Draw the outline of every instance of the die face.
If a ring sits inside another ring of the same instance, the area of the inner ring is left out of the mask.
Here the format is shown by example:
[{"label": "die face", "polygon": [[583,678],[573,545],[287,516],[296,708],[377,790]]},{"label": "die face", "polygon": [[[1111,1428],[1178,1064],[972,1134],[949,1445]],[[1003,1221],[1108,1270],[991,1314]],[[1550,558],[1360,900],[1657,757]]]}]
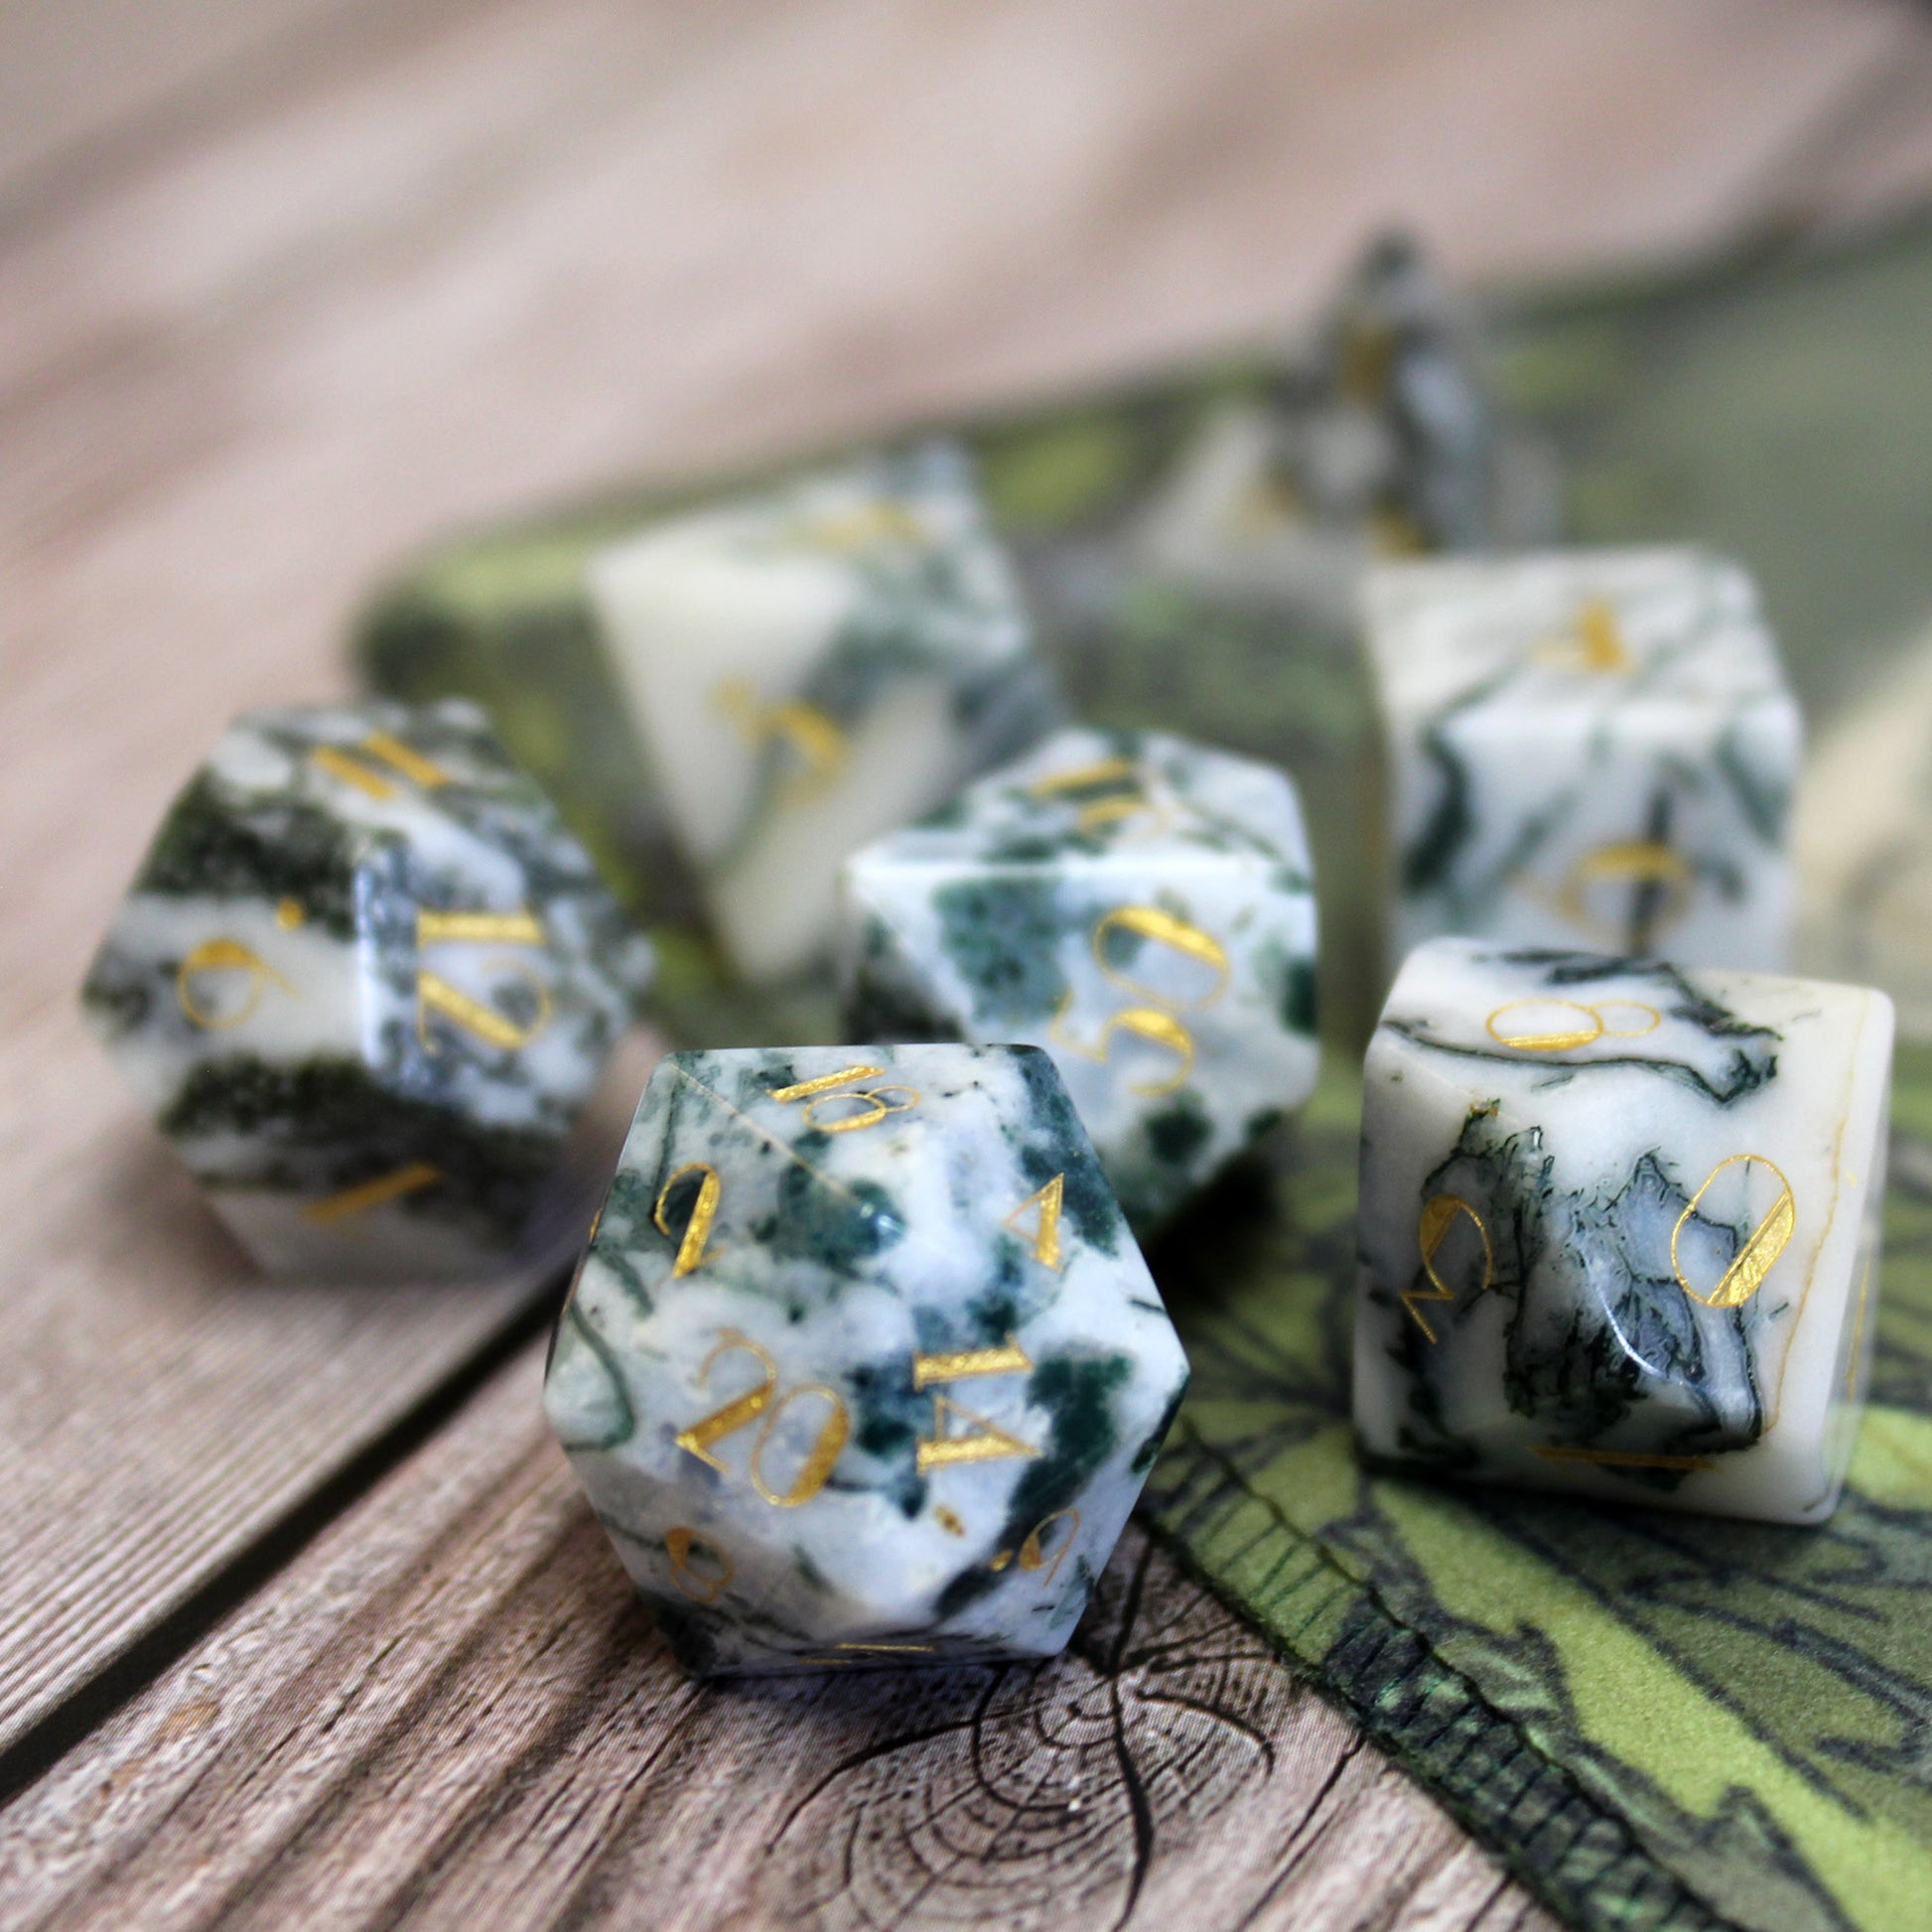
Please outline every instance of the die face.
[{"label": "die face", "polygon": [[838,863],[859,843],[929,808],[966,777],[1037,738],[1054,716],[1051,688],[1032,652],[1016,581],[973,491],[963,453],[939,444],[816,474],[766,493],[665,521],[594,558],[589,575],[605,646],[728,950],[748,977],[772,979],[806,965],[830,941]]},{"label": "die face", "polygon": [[688,1665],[710,1674],[1056,1651],[1063,1645],[1137,1496],[1184,1385],[1186,1367],[1160,1299],[1049,1061],[1033,1049],[924,1046],[724,1051],[671,1055],[648,1084],[595,1237],[558,1326],[545,1388],[548,1414],[620,1555]]},{"label": "die face", "polygon": [[1873,1321],[1892,1025],[1890,1003],[1874,991],[1763,976],[1444,939],[1420,948],[1404,966],[1367,1054],[1354,1402],[1358,1434],[1370,1454],[1453,1474],[1769,1520],[1820,1521],[1834,1507],[1856,1429]]},{"label": "die face", "polygon": [[861,1036],[1030,1041],[1052,1055],[1132,1223],[1143,1232],[1159,1224],[1226,1163],[1308,1097],[1317,1070],[1313,994],[1316,924],[1307,841],[1292,783],[1272,768],[1162,735],[1066,731],[974,787],[923,823],[876,842],[847,864],[843,969],[849,1030]]},{"label": "die face", "polygon": [[1387,566],[1371,576],[1368,598],[1369,643],[1380,689],[1391,794],[1389,938],[1392,962],[1429,937],[1460,932],[1510,944],[1578,947],[1773,971],[1785,965],[1793,906],[1787,828],[1802,732],[1748,579],[1738,567],[1692,550],[1635,550]]},{"label": "die face", "polygon": [[501,1266],[511,1252],[650,970],[649,947],[630,931],[542,794],[503,755],[473,706],[301,708],[254,712],[233,725],[171,810],[82,987],[84,1009],[125,1075],[238,1238],[270,1269],[378,1277],[459,1274]]}]

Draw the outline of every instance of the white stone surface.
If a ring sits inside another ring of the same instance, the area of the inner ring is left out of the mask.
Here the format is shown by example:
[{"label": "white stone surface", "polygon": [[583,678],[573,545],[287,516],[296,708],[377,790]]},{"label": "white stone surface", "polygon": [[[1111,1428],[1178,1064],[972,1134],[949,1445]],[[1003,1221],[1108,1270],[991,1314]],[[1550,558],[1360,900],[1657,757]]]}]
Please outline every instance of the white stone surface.
[{"label": "white stone surface", "polygon": [[831,942],[837,866],[859,843],[933,806],[967,776],[1035,738],[1051,716],[1050,688],[1031,651],[1016,580],[989,528],[962,452],[944,444],[827,469],[770,490],[662,521],[598,553],[589,575],[603,645],[728,952],[745,976],[767,981],[804,967]]},{"label": "white stone surface", "polygon": [[1570,946],[1774,971],[1787,967],[1793,907],[1788,823],[1801,754],[1801,725],[1749,579],[1738,566],[1693,549],[1547,552],[1507,558],[1389,564],[1371,573],[1366,600],[1367,638],[1382,714],[1388,795],[1388,932],[1390,969],[1425,938],[1457,933],[1516,944]]}]

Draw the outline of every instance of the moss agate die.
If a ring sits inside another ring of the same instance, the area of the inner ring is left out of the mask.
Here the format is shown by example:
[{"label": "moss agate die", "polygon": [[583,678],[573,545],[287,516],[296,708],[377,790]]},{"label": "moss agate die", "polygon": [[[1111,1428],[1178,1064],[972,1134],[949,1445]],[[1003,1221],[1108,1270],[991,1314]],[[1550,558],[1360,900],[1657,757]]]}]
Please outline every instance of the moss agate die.
[{"label": "moss agate die", "polygon": [[1387,929],[1391,968],[1424,939],[1449,934],[1773,971],[1785,968],[1794,906],[1788,824],[1801,754],[1801,723],[1748,575],[1736,564],[1692,548],[1651,548],[1385,564],[1370,575],[1366,599],[1368,645],[1380,697],[1389,801]]},{"label": "moss agate die", "polygon": [[1866,989],[1731,971],[1445,939],[1420,947],[1404,965],[1367,1052],[1353,1412],[1362,1447],[1374,1459],[1420,1470],[1781,1523],[1819,1523],[1835,1509],[1852,1449],[1874,1336],[1893,1018],[1886,996]]},{"label": "moss agate die", "polygon": [[384,703],[255,711],[233,724],[168,813],[92,963],[82,990],[83,1012],[122,1073],[241,1244],[268,1270],[377,1280],[494,1273],[512,1261],[652,965],[649,945],[631,930],[543,793],[502,752],[476,706],[453,701],[417,708]]},{"label": "moss agate die", "polygon": [[858,852],[845,868],[841,964],[848,1031],[859,1037],[1031,1041],[1051,1053],[1136,1230],[1155,1229],[1238,1154],[1304,1102],[1315,1082],[1314,989],[1316,918],[1308,842],[1293,782],[1273,767],[1167,735],[1068,730],[968,788],[950,806]]},{"label": "moss agate die", "polygon": [[839,861],[863,841],[935,805],[967,777],[1032,743],[1056,717],[1050,681],[1033,652],[1016,577],[991,530],[962,450],[936,442],[819,470],[768,488],[661,519],[596,553],[587,572],[600,645],[728,956],[747,979],[781,979],[830,949]]},{"label": "moss agate die", "polygon": [[685,1665],[704,1675],[1051,1656],[1063,1647],[1129,1514],[1181,1397],[1186,1363],[1160,1298],[1049,1059],[1032,1047],[937,1045],[679,1052],[662,1061],[647,1086],[594,1236],[557,1327],[544,1387],[548,1416],[619,1554]]}]

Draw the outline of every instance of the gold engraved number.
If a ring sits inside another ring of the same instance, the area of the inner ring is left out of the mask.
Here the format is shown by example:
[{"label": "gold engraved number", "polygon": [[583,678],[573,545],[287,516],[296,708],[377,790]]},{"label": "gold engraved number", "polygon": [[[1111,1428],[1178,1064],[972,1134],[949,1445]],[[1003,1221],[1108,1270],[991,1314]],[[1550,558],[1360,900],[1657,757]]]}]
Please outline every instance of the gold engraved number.
[{"label": "gold engraved number", "polygon": [[1627,886],[1639,889],[1662,888],[1664,903],[1648,920],[1652,928],[1670,924],[1687,911],[1696,876],[1689,862],[1671,847],[1657,840],[1643,839],[1611,842],[1580,858],[1557,893],[1558,908],[1575,923],[1586,928],[1595,926],[1588,897],[1593,888]]},{"label": "gold engraved number", "polygon": [[[440,1016],[503,1051],[515,1050],[531,1042],[547,1027],[553,1011],[549,987],[528,965],[514,960],[490,962],[495,968],[521,981],[535,997],[535,1017],[526,1023],[516,1021],[426,968],[419,966],[417,984],[417,1036],[427,1050],[435,1047],[428,1024],[432,1015]],[[417,909],[416,936],[418,951],[439,944],[498,944],[541,948],[548,942],[543,922],[524,908],[507,913]]]},{"label": "gold engraved number", "polygon": [[[1555,1052],[1592,1043],[1601,1038],[1640,1037],[1661,1026],[1661,1015],[1652,1007],[1635,1001],[1607,1001],[1590,1006],[1568,1001],[1527,999],[1506,1004],[1492,1012],[1485,1023],[1486,1030],[1500,1044],[1520,1051],[1536,1053]],[[1610,1025],[1610,1011],[1644,1016],[1641,1025],[1619,1027]]]},{"label": "gold engraved number", "polygon": [[[1795,1200],[1787,1178],[1775,1165],[1758,1155],[1744,1154],[1730,1157],[1720,1164],[1697,1189],[1673,1228],[1670,1248],[1673,1272],[1683,1292],[1709,1309],[1727,1310],[1740,1307],[1756,1294],[1792,1238],[1796,1222]],[[1748,1189],[1752,1166],[1764,1168],[1776,1179],[1778,1194],[1708,1295],[1696,1289],[1686,1276],[1679,1255],[1680,1236],[1710,1189],[1731,1169],[1742,1169],[1742,1184]]]},{"label": "gold engraved number", "polygon": [[[1129,1082],[1129,1091],[1152,1098],[1174,1091],[1186,1081],[1195,1061],[1195,1040],[1175,1012],[1209,1007],[1224,994],[1230,975],[1229,955],[1213,937],[1183,919],[1157,906],[1134,904],[1111,909],[1096,922],[1090,938],[1094,958],[1105,978],[1146,1003],[1115,1012],[1102,1027],[1097,1046],[1086,1045],[1066,1032],[1064,1024],[1074,996],[1068,992],[1048,1028],[1050,1039],[1083,1055],[1103,1062],[1109,1058],[1115,1034],[1120,1030],[1170,1049],[1178,1061],[1177,1070],[1163,1082]],[[1165,945],[1211,970],[1214,980],[1207,990],[1183,1001],[1150,986],[1116,967],[1108,957],[1108,938],[1117,931]]]},{"label": "gold engraved number", "polygon": [[784,781],[784,796],[793,803],[823,791],[840,776],[849,756],[846,736],[838,724],[819,708],[798,698],[764,703],[749,679],[734,676],[723,681],[714,691],[713,702],[756,751],[772,742],[783,746],[796,763]]},{"label": "gold engraved number", "polygon": [[[1045,1517],[1031,1530],[1018,1548],[1017,1563],[1019,1570],[1035,1573],[1044,1571],[1043,1582],[1050,1585],[1078,1533],[1081,1518],[1077,1509],[1068,1507]],[[1052,1525],[1063,1520],[1067,1523],[1067,1532],[1049,1558],[1044,1551],[1045,1538]],[[990,1568],[999,1573],[1016,1561],[1016,1552],[1002,1549],[990,1562]]]},{"label": "gold engraved number", "polygon": [[387,733],[377,731],[367,736],[354,750],[362,755],[361,759],[331,745],[318,748],[311,754],[313,761],[336,778],[380,801],[392,797],[396,789],[392,778],[363,760],[371,758],[423,789],[434,789],[451,781],[448,773],[411,747]]},{"label": "gold engraved number", "polygon": [[1493,1277],[1493,1253],[1485,1224],[1476,1209],[1456,1195],[1443,1194],[1432,1197],[1423,1207],[1418,1234],[1423,1268],[1431,1285],[1430,1290],[1413,1289],[1400,1296],[1403,1305],[1433,1344],[1440,1338],[1417,1304],[1453,1304],[1457,1296],[1447,1284],[1437,1269],[1437,1257],[1456,1220],[1465,1216],[1475,1230],[1481,1246],[1482,1274],[1476,1293],[1486,1289]]},{"label": "gold engraved number", "polygon": [[[712,1446],[762,1417],[763,1422],[749,1459],[748,1475],[762,1499],[776,1507],[794,1508],[810,1500],[825,1486],[850,1434],[850,1418],[840,1395],[822,1384],[800,1385],[778,1395],[776,1363],[760,1345],[734,1329],[725,1332],[698,1371],[699,1387],[707,1385],[712,1369],[722,1356],[735,1352],[751,1353],[764,1371],[761,1382],[680,1433],[674,1443],[722,1473],[730,1474],[726,1464],[711,1452]],[[762,1461],[785,1412],[794,1401],[815,1395],[831,1406],[808,1450],[799,1471],[787,1489],[777,1492],[766,1479]]]},{"label": "gold engraved number", "polygon": [[[1063,1260],[1059,1231],[1063,1208],[1064,1174],[1060,1173],[1027,1198],[1004,1219],[1002,1226],[1031,1245],[1035,1261],[1053,1272],[1059,1272]],[[1036,1221],[1032,1233],[1018,1224],[1030,1210],[1036,1210]]]},{"label": "gold engraved number", "polygon": [[1155,807],[1147,793],[1145,775],[1135,759],[1117,758],[1045,776],[1028,787],[1033,796],[1045,801],[1064,796],[1077,806],[1076,828],[1082,831],[1096,830]]},{"label": "gold engraved number", "polygon": [[[679,1526],[666,1531],[664,1546],[670,1560],[674,1585],[685,1594],[707,1604],[716,1602],[735,1578],[735,1568],[728,1556],[687,1527]],[[694,1552],[703,1554],[710,1561],[702,1571],[692,1561]]]},{"label": "gold engraved number", "polygon": [[[196,1026],[208,1031],[226,1031],[243,1025],[254,1015],[269,985],[294,997],[297,989],[281,974],[245,944],[231,938],[219,937],[197,944],[182,961],[176,976],[177,997],[185,1015]],[[223,1013],[204,1004],[198,996],[197,982],[202,976],[236,971],[248,974],[247,991],[236,1009]]]},{"label": "gold engraved number", "polygon": [[682,1180],[695,1173],[702,1176],[692,1208],[679,1241],[672,1272],[674,1278],[687,1276],[700,1265],[710,1238],[722,1193],[722,1182],[715,1169],[704,1163],[691,1163],[674,1172],[665,1181],[654,1204],[652,1219],[659,1231],[669,1237],[671,1232],[665,1216],[672,1190]]},{"label": "gold engraved number", "polygon": [[[828,1135],[853,1132],[876,1126],[892,1114],[906,1111],[919,1104],[922,1096],[911,1088],[890,1085],[876,1089],[855,1087],[853,1083],[878,1076],[886,1069],[870,1065],[854,1065],[816,1078],[771,1091],[770,1099],[783,1105],[805,1101],[805,1126]],[[859,1103],[859,1111],[820,1118],[819,1109],[837,1107],[849,1102]],[[887,1094],[902,1095],[902,1100],[887,1101]]]},{"label": "gold engraved number", "polygon": [[1614,606],[1607,598],[1590,597],[1579,607],[1572,635],[1555,638],[1536,646],[1532,654],[1536,660],[1559,668],[1590,675],[1615,675],[1634,669],[1634,661],[1624,640]]},{"label": "gold engraved number", "polygon": [[[1013,1457],[1036,1457],[1040,1451],[987,1419],[940,1394],[933,1395],[933,1435],[917,1441],[916,1469],[921,1476],[933,1468]],[[915,1391],[968,1378],[1031,1372],[1033,1364],[1015,1338],[1010,1336],[1004,1345],[985,1349],[916,1355],[913,1364],[913,1386]]]}]

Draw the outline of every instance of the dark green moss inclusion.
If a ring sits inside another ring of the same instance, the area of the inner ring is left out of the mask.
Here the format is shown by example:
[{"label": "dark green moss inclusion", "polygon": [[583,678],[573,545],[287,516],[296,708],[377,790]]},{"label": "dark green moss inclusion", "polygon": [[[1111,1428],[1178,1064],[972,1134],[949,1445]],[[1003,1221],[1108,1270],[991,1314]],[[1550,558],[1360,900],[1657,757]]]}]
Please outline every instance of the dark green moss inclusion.
[{"label": "dark green moss inclusion", "polygon": [[[1449,1193],[1476,1207],[1490,1235],[1491,1271],[1480,1293],[1459,1292],[1454,1309],[1431,1306],[1436,1342],[1406,1317],[1392,1351],[1410,1375],[1409,1420],[1399,1434],[1405,1453],[1451,1470],[1471,1470],[1482,1462],[1481,1446],[1456,1437],[1447,1423],[1447,1394],[1460,1373],[1454,1335],[1485,1294],[1507,1302],[1502,1384],[1508,1408],[1534,1423],[1539,1445],[1592,1449],[1616,1431],[1615,1448],[1662,1455],[1708,1456],[1750,1447],[1763,1432],[1763,1415],[1745,1310],[1702,1311],[1681,1290],[1670,1269],[1670,1237],[1689,1201],[1654,1151],[1638,1156],[1625,1179],[1601,1196],[1559,1192],[1539,1127],[1505,1134],[1491,1108],[1471,1111],[1453,1152],[1424,1182],[1423,1198]],[[1610,1472],[1634,1485],[1669,1492],[1689,1471],[1615,1466]],[[1698,1216],[1694,1224],[1727,1259],[1745,1234]],[[1429,1294],[1431,1281],[1420,1269],[1409,1287]]]},{"label": "dark green moss inclusion", "polygon": [[[1079,1496],[1119,1444],[1112,1402],[1133,1375],[1133,1361],[1122,1355],[1060,1356],[1038,1363],[1029,1382],[1028,1401],[1051,1415],[1048,1439],[1039,1455],[1029,1462],[1014,1491],[1000,1540],[1002,1547],[1017,1548],[1043,1519],[1076,1504]],[[944,1622],[999,1586],[1003,1574],[978,1565],[954,1578],[937,1599],[937,1619]]]},{"label": "dark green moss inclusion", "polygon": [[888,922],[876,915],[867,917],[864,946],[841,1010],[848,1037],[857,1040],[917,1042],[956,1039],[962,1032],[958,1017],[943,1012],[914,974]]},{"label": "dark green moss inclusion", "polygon": [[[557,1336],[566,1327],[586,1347],[602,1371],[606,1389],[606,1404],[614,1417],[609,1428],[593,1436],[577,1438],[559,1437],[560,1446],[568,1452],[578,1450],[608,1450],[628,1440],[634,1433],[637,1421],[614,1349],[577,1307],[574,1294],[561,1312],[551,1346],[553,1363]],[[546,1380],[551,1366],[546,1364]]]},{"label": "dark green moss inclusion", "polygon": [[[775,1212],[753,1224],[754,1238],[776,1257],[815,1262],[835,1276],[848,1275],[903,1238],[906,1227],[891,1194],[875,1180],[857,1177],[836,1189],[825,1184],[808,1167],[787,1163],[778,1180]],[[830,1138],[815,1131],[798,1136],[796,1150],[807,1163],[830,1149]]]},{"label": "dark green moss inclusion", "polygon": [[1176,1418],[1187,1389],[1189,1376],[1184,1374],[1155,1427],[1144,1441],[1128,1467],[1131,1475],[1144,1477],[1151,1468]]},{"label": "dark green moss inclusion", "polygon": [[1056,955],[1062,932],[1053,880],[993,876],[953,882],[932,896],[942,943],[974,1002],[973,1020],[982,1025],[1028,1024],[1055,1011],[1067,989]]},{"label": "dark green moss inclusion", "polygon": [[165,895],[259,898],[272,904],[287,897],[300,902],[306,917],[343,941],[354,937],[354,878],[356,853],[362,841],[321,806],[285,796],[240,801],[228,796],[206,769],[189,784],[168,813],[134,883],[134,891]]},{"label": "dark green moss inclusion", "polygon": [[1151,1155],[1164,1167],[1186,1173],[1213,1137],[1213,1123],[1197,1092],[1185,1087],[1173,1095],[1166,1107],[1147,1116],[1141,1126]]},{"label": "dark green moss inclusion", "polygon": [[1036,1190],[1062,1175],[1062,1217],[1083,1243],[1108,1256],[1116,1254],[1121,1226],[1120,1208],[1049,1056],[1036,1046],[1014,1047],[1011,1058],[1027,1090],[1027,1119],[1006,1130],[1030,1186]]},{"label": "dark green moss inclusion", "polygon": [[[1666,1003],[1659,1008],[1667,1018],[1685,1022],[1713,1040],[1738,1042],[1715,1078],[1686,1061],[1636,1053],[1600,1054],[1587,1059],[1561,1062],[1559,1070],[1569,1077],[1586,1077],[1607,1067],[1641,1068],[1689,1087],[1720,1106],[1728,1106],[1769,1084],[1777,1077],[1776,1029],[1744,1021],[1698,990],[1672,965],[1592,954],[1540,949],[1527,949],[1496,955],[1501,964],[1542,968],[1545,989],[1562,994],[1607,981],[1637,979]],[[1524,1056],[1502,1046],[1450,1043],[1430,1036],[1423,1023],[1393,1017],[1382,1022],[1394,1034],[1431,1052],[1520,1067]]]},{"label": "dark green moss inclusion", "polygon": [[486,1127],[444,1107],[397,1095],[375,1081],[359,1061],[320,1057],[291,1065],[239,1054],[194,1065],[177,1097],[158,1122],[162,1132],[179,1141],[227,1133],[256,1143],[257,1162],[241,1184],[304,1194],[337,1191],[421,1160],[441,1170],[439,1183],[398,1199],[397,1210],[431,1219],[475,1218],[506,1241],[519,1232],[556,1160],[556,1139],[550,1133]]}]

